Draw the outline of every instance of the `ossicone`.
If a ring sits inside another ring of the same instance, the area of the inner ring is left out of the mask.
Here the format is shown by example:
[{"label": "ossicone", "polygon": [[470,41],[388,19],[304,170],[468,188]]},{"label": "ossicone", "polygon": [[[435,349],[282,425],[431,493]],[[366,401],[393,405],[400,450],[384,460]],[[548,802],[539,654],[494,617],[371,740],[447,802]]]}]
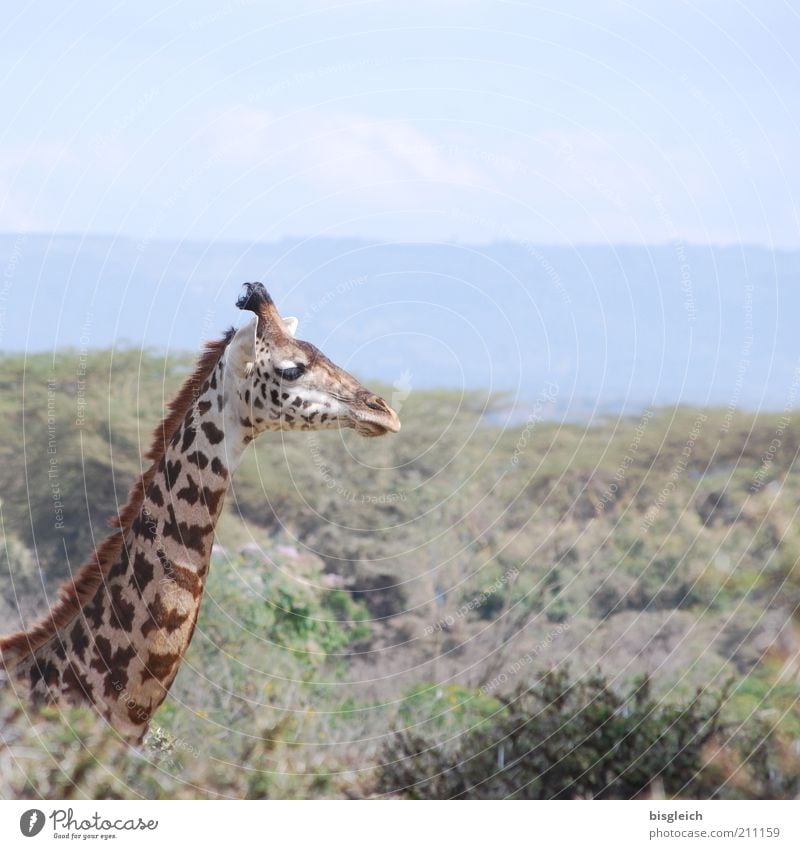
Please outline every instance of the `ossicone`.
[{"label": "ossicone", "polygon": [[244,292],[239,298],[236,303],[237,308],[250,311],[258,315],[264,315],[264,308],[274,306],[272,299],[261,282],[249,282],[244,284]]}]

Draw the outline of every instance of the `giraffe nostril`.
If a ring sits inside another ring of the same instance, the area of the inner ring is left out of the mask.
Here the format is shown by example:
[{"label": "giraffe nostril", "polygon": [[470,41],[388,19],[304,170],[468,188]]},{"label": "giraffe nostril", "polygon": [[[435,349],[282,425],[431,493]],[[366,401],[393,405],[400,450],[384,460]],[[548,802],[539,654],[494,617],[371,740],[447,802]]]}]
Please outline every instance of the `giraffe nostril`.
[{"label": "giraffe nostril", "polygon": [[367,406],[374,410],[384,412],[389,412],[389,408],[385,400],[378,396],[374,395],[368,397],[365,402]]}]

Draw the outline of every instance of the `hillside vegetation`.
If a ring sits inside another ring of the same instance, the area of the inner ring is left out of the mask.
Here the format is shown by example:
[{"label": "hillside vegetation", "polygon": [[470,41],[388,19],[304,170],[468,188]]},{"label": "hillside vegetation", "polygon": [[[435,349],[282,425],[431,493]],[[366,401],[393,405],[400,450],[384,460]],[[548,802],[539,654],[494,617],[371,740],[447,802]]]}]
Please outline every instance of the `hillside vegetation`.
[{"label": "hillside vegetation", "polygon": [[[537,420],[507,424],[505,399],[451,391],[375,386],[399,407],[404,429],[397,436],[365,441],[353,433],[266,434],[250,449],[235,477],[221,521],[198,629],[169,697],[155,717],[143,756],[128,751],[84,710],[31,714],[6,682],[0,695],[0,797],[353,797],[376,796],[516,798],[668,796],[795,797],[800,783],[797,608],[800,601],[800,476],[795,468],[800,434],[792,412],[756,415],[734,410],[659,409],[585,426]],[[0,387],[0,631],[14,630],[44,609],[56,586],[80,564],[125,496],[161,411],[191,360],[120,350],[3,357]]]}]

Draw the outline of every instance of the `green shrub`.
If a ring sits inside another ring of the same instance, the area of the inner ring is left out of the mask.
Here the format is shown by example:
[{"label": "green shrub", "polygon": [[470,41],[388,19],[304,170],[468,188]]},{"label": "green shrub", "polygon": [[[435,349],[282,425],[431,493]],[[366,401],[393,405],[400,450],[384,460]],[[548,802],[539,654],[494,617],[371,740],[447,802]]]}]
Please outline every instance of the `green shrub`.
[{"label": "green shrub", "polygon": [[378,785],[379,792],[419,798],[546,799],[571,798],[633,798],[649,792],[657,781],[668,795],[690,795],[702,783],[703,746],[721,730],[720,713],[725,694],[698,694],[688,705],[665,705],[652,699],[649,680],[644,679],[620,695],[598,674],[572,682],[564,670],[545,674],[531,690],[517,692],[489,727],[481,725],[451,740],[449,744],[414,731],[399,731],[387,746]]}]

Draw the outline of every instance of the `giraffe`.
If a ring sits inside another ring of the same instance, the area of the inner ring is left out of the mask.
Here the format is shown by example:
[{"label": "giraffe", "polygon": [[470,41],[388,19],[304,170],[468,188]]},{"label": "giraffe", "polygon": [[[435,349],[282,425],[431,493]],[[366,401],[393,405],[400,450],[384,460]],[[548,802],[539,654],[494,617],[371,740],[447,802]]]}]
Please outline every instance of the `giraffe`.
[{"label": "giraffe", "polygon": [[0,638],[0,666],[21,683],[32,704],[89,704],[127,743],[141,743],[153,714],[165,698],[194,632],[208,569],[215,527],[231,477],[249,443],[263,432],[352,428],[367,438],[400,431],[400,419],[384,400],[369,391],[309,343],[295,338],[297,319],[281,317],[262,283],[247,283],[236,307],[256,314],[245,325],[206,345],[193,370],[169,405],[164,419],[157,427],[146,459],[151,462],[132,486],[127,501],[111,524],[117,526],[69,581],[61,586],[57,601],[43,618],[26,630]]}]

